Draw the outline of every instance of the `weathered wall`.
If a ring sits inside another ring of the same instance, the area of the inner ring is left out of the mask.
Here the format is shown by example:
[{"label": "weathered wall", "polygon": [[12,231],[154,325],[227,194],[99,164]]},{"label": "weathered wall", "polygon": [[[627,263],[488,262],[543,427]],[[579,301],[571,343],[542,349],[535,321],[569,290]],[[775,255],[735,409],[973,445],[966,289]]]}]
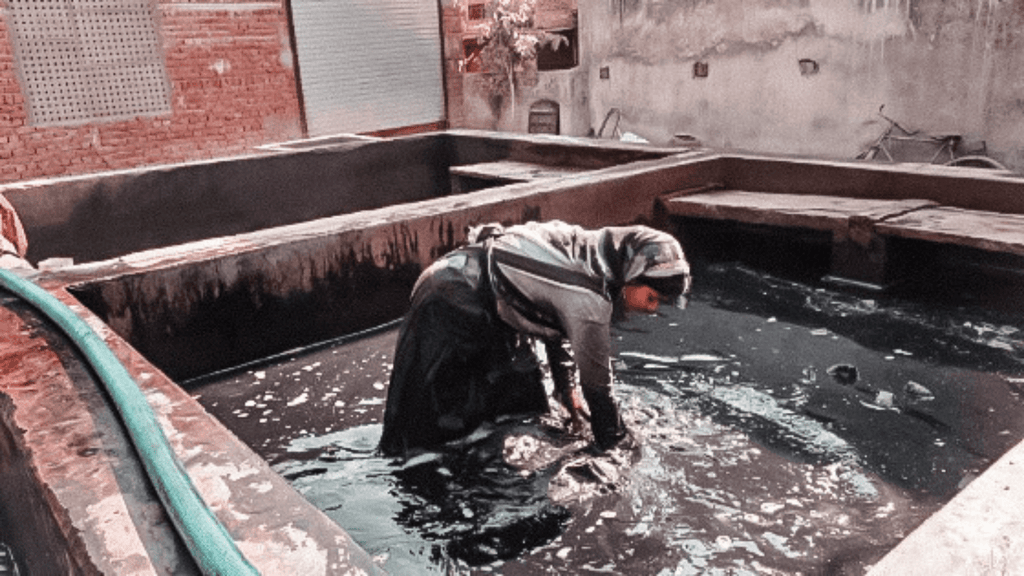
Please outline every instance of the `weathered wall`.
[{"label": "weathered wall", "polygon": [[71,285],[73,294],[150,361],[176,380],[191,378],[287,350],[375,327],[402,315],[408,306],[407,296],[423,267],[464,242],[467,227],[486,222],[520,223],[528,220],[565,219],[586,227],[653,221],[656,197],[664,193],[720,179],[717,160],[679,164],[670,157],[644,161],[557,181],[542,181],[505,186],[475,194],[437,198],[427,201],[353,213],[153,252],[133,254],[120,261],[64,269],[55,273]]},{"label": "weathered wall", "polygon": [[[880,105],[904,126],[938,134],[958,133],[986,143],[989,155],[1016,170],[1024,170],[1024,5],[1021,1],[970,0],[599,0],[578,3],[580,66],[570,71],[542,72],[524,82],[513,112],[507,104],[495,115],[480,73],[464,74],[454,65],[449,67],[449,84],[459,84],[459,91],[449,91],[453,126],[526,132],[529,103],[548,97],[562,104],[562,133],[580,137],[598,129],[612,107],[621,110],[620,132],[633,132],[657,144],[669,144],[675,134],[689,134],[714,147],[843,159],[856,157],[886,128],[876,113]],[[707,63],[707,77],[694,77],[694,63]],[[449,29],[445,40],[451,57],[454,37]],[[455,14],[467,0],[449,0]],[[814,60],[818,71],[809,74],[812,64],[800,65],[801,59]],[[607,68],[609,78],[601,79],[601,68]],[[542,6],[563,4],[539,0]]]},{"label": "weathered wall", "polygon": [[250,156],[60,179],[39,180],[0,187],[22,219],[29,240],[27,259],[34,262],[53,257],[72,257],[77,263],[111,258],[136,251],[301,222],[307,220],[439,196],[449,193],[447,141],[437,135],[384,141],[357,141],[328,149],[285,152],[264,156]]},{"label": "weathered wall", "polygon": [[[156,495],[118,413],[92,369],[48,319],[37,310],[5,291],[0,297],[0,467],[4,490],[0,492],[0,516],[10,528],[3,538],[15,548],[25,573],[91,575],[188,575],[200,573]],[[33,279],[85,320],[122,363],[147,400],[170,447],[202,499],[259,574],[301,574],[309,576],[379,574],[370,556],[341,528],[297,492],[261,458],[216,420],[192,397],[75,301],[57,280],[37,276]]]},{"label": "weathered wall", "polygon": [[286,225],[342,214],[445,196],[452,192],[450,166],[507,159],[545,164],[594,169],[664,156],[665,151],[608,146],[598,147],[517,136],[497,138],[472,132],[447,132],[382,140],[361,138],[304,149],[283,149],[265,156],[249,156],[63,178],[55,178],[0,185],[0,192],[16,210],[28,238],[27,260],[34,262],[53,257],[71,257],[78,263],[112,258],[138,251]]},{"label": "weathered wall", "polygon": [[[622,109],[623,127],[656,142],[666,142],[675,133],[690,133],[711,146],[851,159],[877,137],[885,127],[876,120],[879,106],[907,127],[939,133],[960,133],[984,138],[991,156],[1014,168],[1024,169],[1024,78],[1024,3],[1019,1],[917,0],[607,0],[580,4],[581,49],[588,77],[590,122],[598,124],[610,107]],[[802,75],[800,59],[815,60],[818,73]],[[694,77],[694,62],[708,63],[707,77]],[[601,80],[597,71],[607,65],[611,77]]]},{"label": "weathered wall", "polygon": [[158,28],[161,35],[171,93],[171,114],[126,120],[43,128],[29,125],[23,90],[13,52],[8,7],[0,7],[0,115],[0,182],[216,157],[240,153],[260,144],[297,138],[301,135],[299,108],[284,0],[249,2],[237,0],[158,0]]},{"label": "weathered wall", "polygon": [[[441,0],[443,15],[445,63],[450,127],[526,133],[528,128],[529,109],[532,104],[541,100],[552,100],[560,105],[560,134],[573,135],[586,134],[590,127],[588,116],[586,76],[580,66],[570,70],[538,71],[528,65],[519,75],[514,98],[493,98],[485,72],[470,72],[466,70],[462,39],[478,37],[482,34],[482,22],[468,20],[468,4],[487,3],[487,0]],[[551,30],[571,28],[575,20],[577,0],[539,0],[534,21],[536,28]]]}]

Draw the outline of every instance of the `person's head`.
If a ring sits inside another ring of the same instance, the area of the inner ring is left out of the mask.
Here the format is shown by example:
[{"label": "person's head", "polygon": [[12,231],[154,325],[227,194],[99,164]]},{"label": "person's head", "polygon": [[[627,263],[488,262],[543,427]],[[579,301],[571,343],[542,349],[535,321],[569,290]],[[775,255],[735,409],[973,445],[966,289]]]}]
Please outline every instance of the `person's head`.
[{"label": "person's head", "polygon": [[686,295],[689,291],[690,277],[687,273],[673,276],[657,278],[641,276],[624,286],[622,292],[623,303],[627,311],[634,312],[654,313],[661,304],[673,305],[682,308],[686,307]]},{"label": "person's head", "polygon": [[629,265],[626,282],[622,290],[622,302],[627,312],[639,312],[654,313],[660,304],[667,304],[685,307],[687,294],[690,287],[690,268],[682,249],[677,240],[669,235],[651,230],[647,238],[639,246]]}]

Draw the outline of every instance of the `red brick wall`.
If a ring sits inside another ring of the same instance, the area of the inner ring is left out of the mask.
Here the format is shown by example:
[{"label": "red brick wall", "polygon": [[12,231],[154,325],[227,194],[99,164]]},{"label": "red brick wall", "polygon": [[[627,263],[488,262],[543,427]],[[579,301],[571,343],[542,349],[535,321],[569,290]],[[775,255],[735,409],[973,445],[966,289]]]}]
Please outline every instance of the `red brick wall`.
[{"label": "red brick wall", "polygon": [[442,0],[442,37],[446,103],[448,126],[452,128],[464,127],[463,80],[460,64],[463,58],[463,36],[466,7],[464,2],[461,3],[457,0]]},{"label": "red brick wall", "polygon": [[168,76],[171,86],[171,113],[124,121],[102,122],[64,127],[34,127],[29,125],[6,19],[0,17],[0,182],[201,159],[252,152],[252,146],[301,137],[301,125],[284,0],[245,1],[225,0],[159,0],[159,25],[163,39]]}]

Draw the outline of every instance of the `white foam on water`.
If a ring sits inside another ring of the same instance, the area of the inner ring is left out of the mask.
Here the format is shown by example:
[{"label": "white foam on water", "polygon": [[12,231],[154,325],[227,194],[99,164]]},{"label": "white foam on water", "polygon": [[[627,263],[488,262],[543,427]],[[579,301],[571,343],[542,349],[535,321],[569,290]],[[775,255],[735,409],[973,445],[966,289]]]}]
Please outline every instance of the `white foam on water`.
[{"label": "white foam on water", "polygon": [[619,352],[619,356],[623,356],[656,363],[673,364],[683,362],[719,362],[726,361],[727,359],[716,355],[695,353],[696,354],[688,354],[676,357],[674,356],[665,356],[632,351]]}]

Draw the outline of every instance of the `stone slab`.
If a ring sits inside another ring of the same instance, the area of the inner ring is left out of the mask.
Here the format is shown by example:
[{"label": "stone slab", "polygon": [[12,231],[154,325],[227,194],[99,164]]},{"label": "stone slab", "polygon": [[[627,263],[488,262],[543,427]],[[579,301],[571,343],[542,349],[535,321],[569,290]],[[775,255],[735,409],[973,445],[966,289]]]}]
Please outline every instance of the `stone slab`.
[{"label": "stone slab", "polygon": [[845,231],[851,219],[879,221],[935,204],[927,200],[888,200],[795,194],[769,193],[728,190],[671,198],[665,203],[668,213],[674,215],[739,221],[746,223],[805,228],[829,231]]},{"label": "stone slab", "polygon": [[989,251],[1010,253],[1024,256],[1024,214],[1007,214],[950,207],[936,206],[901,215],[877,224],[876,229],[879,233],[891,236],[962,245]]}]

